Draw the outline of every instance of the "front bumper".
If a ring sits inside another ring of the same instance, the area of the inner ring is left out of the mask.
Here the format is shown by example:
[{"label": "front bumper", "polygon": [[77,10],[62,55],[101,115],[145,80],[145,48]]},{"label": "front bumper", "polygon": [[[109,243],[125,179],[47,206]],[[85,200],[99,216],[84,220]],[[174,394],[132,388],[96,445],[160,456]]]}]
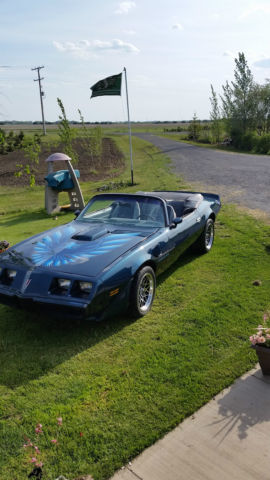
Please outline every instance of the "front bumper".
[{"label": "front bumper", "polygon": [[11,292],[0,290],[0,303],[16,308],[28,310],[32,312],[37,312],[46,315],[50,314],[56,317],[63,316],[67,318],[83,319],[87,318],[88,314],[88,304],[85,302],[69,302],[65,300],[61,299],[38,297],[27,297],[20,294],[15,294]]},{"label": "front bumper", "polygon": [[99,321],[116,314],[127,308],[129,301],[129,293],[131,281],[126,284],[126,285],[116,289],[120,292],[113,296],[111,295],[112,289],[104,290],[98,294],[86,299],[79,299],[69,296],[64,296],[50,295],[46,296],[36,295],[27,295],[19,291],[6,286],[0,286],[0,303],[17,308],[31,311],[45,316],[49,315],[55,317]]}]

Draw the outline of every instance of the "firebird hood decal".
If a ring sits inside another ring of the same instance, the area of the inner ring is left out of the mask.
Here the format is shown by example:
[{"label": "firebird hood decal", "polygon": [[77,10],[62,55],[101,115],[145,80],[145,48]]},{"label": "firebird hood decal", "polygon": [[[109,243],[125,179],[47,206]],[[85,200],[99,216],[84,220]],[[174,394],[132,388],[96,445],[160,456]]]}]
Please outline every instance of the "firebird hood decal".
[{"label": "firebird hood decal", "polygon": [[72,235],[77,231],[71,226],[61,230],[54,231],[47,235],[37,242],[33,250],[32,259],[33,263],[37,266],[50,267],[59,267],[71,264],[83,263],[98,255],[107,254],[118,247],[128,246],[132,238],[137,237],[141,234],[131,232],[118,234],[110,233],[103,237],[91,242],[80,242],[72,240]]},{"label": "firebird hood decal", "polygon": [[79,222],[75,221],[70,224],[60,226],[43,233],[30,238],[20,243],[1,254],[1,262],[9,268],[16,264],[21,268],[45,270],[85,276],[98,276],[104,269],[138,245],[155,232],[153,229],[146,230],[123,228],[113,225],[86,225]]}]

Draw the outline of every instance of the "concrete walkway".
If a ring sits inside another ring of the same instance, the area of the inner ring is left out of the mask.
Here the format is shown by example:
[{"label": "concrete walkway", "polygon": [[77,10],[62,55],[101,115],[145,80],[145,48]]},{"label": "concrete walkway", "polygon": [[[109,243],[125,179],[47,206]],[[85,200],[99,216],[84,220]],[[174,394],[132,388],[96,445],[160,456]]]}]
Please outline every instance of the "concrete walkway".
[{"label": "concrete walkway", "polygon": [[259,367],[237,380],[233,385],[222,392],[192,416],[183,421],[180,425],[151,447],[146,450],[128,465],[124,467],[113,476],[111,480],[270,480],[270,377],[263,376]]}]

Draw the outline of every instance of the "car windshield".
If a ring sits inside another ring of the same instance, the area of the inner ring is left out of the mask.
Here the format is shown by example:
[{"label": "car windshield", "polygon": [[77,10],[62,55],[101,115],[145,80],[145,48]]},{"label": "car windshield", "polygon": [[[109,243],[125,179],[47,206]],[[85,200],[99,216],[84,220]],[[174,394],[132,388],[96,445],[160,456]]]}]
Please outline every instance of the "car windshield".
[{"label": "car windshield", "polygon": [[135,196],[113,195],[98,195],[92,199],[81,214],[78,216],[78,220],[89,223],[104,223],[122,226],[158,227],[164,227],[165,225],[164,207],[162,201],[156,198]]}]

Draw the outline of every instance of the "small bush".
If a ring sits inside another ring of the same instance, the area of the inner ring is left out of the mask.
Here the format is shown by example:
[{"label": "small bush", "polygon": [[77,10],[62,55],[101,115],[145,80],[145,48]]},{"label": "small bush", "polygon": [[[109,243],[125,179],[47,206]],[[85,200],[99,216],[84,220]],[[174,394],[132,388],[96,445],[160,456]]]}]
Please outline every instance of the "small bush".
[{"label": "small bush", "polygon": [[237,149],[241,149],[242,147],[242,133],[239,129],[235,128],[231,130],[232,145]]},{"label": "small bush", "polygon": [[6,154],[22,148],[24,139],[24,135],[23,131],[20,131],[19,134],[15,134],[11,130],[7,135],[6,132],[2,129],[0,129],[0,154]]},{"label": "small bush", "polygon": [[256,151],[257,153],[268,154],[270,151],[270,134],[265,134],[257,138],[257,140]]},{"label": "small bush", "polygon": [[[199,141],[202,143],[206,144],[210,144],[211,142],[211,134],[209,128],[208,126],[203,126],[203,127],[200,134]],[[208,128],[204,128],[207,127],[208,127]]]},{"label": "small bush", "polygon": [[258,136],[253,132],[249,132],[245,134],[244,134],[241,139],[241,149],[247,151],[256,151],[257,147],[258,140]]}]

